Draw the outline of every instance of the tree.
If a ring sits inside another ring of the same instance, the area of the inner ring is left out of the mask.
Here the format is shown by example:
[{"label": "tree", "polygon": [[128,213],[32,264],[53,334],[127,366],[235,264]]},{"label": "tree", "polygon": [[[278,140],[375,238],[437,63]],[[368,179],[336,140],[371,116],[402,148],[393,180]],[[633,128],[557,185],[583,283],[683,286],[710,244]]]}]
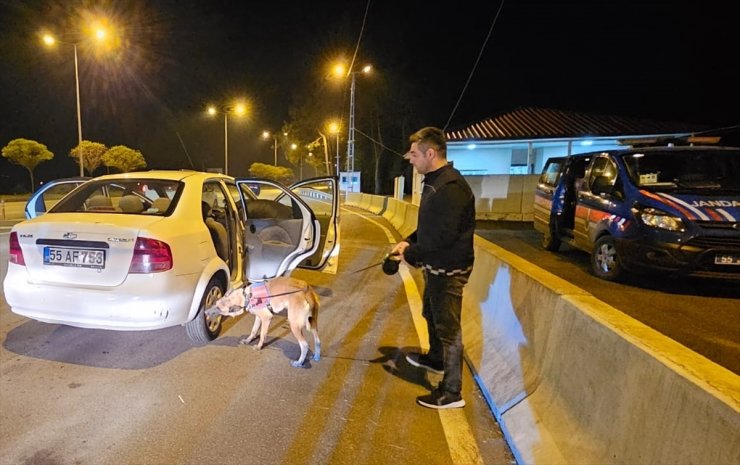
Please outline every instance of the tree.
[{"label": "tree", "polygon": [[44,161],[50,160],[55,156],[46,146],[36,141],[20,138],[10,141],[2,150],[2,156],[6,158],[12,163],[25,167],[29,172],[31,184],[31,192],[35,191],[35,185],[33,171],[38,164]]},{"label": "tree", "polygon": [[278,166],[278,167],[271,165],[260,163],[253,163],[249,169],[250,174],[255,177],[263,178],[277,181],[283,183],[289,183],[294,179],[294,174],[292,170],[286,167]]},{"label": "tree", "polygon": [[102,157],[102,161],[105,166],[115,168],[123,172],[129,172],[134,170],[143,168],[147,166],[146,162],[141,152],[122,145],[118,145],[110,148]]},{"label": "tree", "polygon": [[83,164],[83,168],[87,170],[92,177],[94,172],[103,163],[102,158],[108,149],[104,144],[100,143],[83,140],[79,145],[70,151],[69,156],[77,161],[79,166],[81,156],[84,163]]}]

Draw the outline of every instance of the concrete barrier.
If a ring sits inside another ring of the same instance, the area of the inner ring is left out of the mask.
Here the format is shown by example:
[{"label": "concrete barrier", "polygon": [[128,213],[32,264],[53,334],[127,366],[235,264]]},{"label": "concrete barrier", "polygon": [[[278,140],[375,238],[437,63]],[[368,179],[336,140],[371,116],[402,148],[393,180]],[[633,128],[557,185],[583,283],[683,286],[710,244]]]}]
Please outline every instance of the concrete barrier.
[{"label": "concrete barrier", "polygon": [[[740,464],[740,377],[600,301],[583,290],[477,236],[475,240],[476,263],[463,299],[463,325],[466,359],[504,432],[519,464]],[[403,237],[416,227],[416,207],[406,203],[404,223],[396,228]]]}]

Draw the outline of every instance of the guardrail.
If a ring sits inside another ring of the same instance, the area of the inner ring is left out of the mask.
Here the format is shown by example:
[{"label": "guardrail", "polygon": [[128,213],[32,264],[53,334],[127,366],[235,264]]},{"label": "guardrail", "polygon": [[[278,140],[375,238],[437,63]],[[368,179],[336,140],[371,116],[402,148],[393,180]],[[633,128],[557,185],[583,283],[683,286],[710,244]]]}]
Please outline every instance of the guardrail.
[{"label": "guardrail", "polygon": [[[467,361],[520,464],[740,464],[740,377],[605,304],[583,290],[477,236],[475,240],[476,263],[463,298],[463,334]],[[375,212],[382,203],[381,213],[404,237],[416,228],[417,206],[392,198],[355,193],[347,195],[346,204]]]}]

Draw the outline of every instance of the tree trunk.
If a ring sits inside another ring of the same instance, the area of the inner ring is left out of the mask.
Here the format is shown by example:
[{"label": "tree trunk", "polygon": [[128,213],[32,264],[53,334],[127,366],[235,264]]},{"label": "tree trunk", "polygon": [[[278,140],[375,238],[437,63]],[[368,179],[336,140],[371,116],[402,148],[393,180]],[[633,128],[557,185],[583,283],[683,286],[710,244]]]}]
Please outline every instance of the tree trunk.
[{"label": "tree trunk", "polygon": [[33,174],[33,170],[29,168],[27,168],[29,172],[31,184],[31,193],[33,194],[35,191],[35,183]]}]

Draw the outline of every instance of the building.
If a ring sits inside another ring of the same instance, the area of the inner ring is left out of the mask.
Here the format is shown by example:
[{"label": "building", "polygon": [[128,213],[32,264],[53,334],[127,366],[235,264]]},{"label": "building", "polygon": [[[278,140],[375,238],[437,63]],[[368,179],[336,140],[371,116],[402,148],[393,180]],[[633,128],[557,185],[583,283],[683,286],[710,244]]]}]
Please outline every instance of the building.
[{"label": "building", "polygon": [[654,141],[660,138],[685,137],[708,129],[704,126],[695,124],[660,122],[644,119],[597,115],[561,110],[534,108],[520,108],[470,125],[461,129],[445,131],[448,141],[448,158],[464,175],[519,174],[538,174],[549,157],[609,149]]}]

